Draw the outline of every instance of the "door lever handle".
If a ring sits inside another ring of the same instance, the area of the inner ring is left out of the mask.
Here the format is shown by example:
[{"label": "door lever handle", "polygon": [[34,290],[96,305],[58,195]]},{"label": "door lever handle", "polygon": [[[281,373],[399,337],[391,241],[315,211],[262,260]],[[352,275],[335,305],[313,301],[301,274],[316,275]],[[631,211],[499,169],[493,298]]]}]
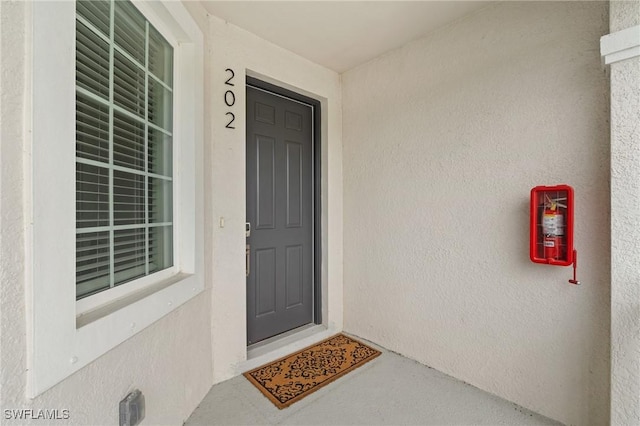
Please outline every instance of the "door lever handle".
[{"label": "door lever handle", "polygon": [[250,222],[246,222],[245,227],[245,234],[246,238],[249,238],[251,233],[251,224]]},{"label": "door lever handle", "polygon": [[250,246],[248,243],[246,246],[246,276],[247,278],[250,274]]}]

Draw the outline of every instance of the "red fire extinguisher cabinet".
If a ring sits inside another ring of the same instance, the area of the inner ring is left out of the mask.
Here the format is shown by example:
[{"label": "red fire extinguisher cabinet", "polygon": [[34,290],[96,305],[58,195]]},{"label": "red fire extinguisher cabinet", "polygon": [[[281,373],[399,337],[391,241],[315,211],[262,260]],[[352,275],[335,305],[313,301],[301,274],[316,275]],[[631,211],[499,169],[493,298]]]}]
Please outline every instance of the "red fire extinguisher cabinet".
[{"label": "red fire extinguisher cabinet", "polygon": [[530,258],[532,262],[561,266],[568,266],[574,263],[574,246],[573,242],[574,232],[574,192],[571,186],[565,184],[553,186],[536,186],[531,191],[530,214]]}]

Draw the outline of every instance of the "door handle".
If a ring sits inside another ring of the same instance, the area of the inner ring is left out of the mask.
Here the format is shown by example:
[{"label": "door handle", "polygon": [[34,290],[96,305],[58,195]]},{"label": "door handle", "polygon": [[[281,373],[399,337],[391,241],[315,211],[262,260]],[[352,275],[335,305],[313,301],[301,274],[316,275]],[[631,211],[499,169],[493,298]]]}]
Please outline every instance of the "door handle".
[{"label": "door handle", "polygon": [[247,278],[250,274],[250,246],[248,243],[246,246],[246,276]]},{"label": "door handle", "polygon": [[249,238],[251,233],[251,224],[250,222],[246,222],[245,227],[245,234],[246,238]]}]

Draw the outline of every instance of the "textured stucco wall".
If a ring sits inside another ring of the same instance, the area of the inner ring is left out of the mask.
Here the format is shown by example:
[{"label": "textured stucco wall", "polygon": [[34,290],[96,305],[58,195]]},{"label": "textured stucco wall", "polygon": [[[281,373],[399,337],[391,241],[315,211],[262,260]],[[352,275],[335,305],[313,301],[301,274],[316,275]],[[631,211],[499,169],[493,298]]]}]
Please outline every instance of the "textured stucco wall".
[{"label": "textured stucco wall", "polygon": [[[245,74],[249,74],[320,100],[322,104],[322,217],[323,237],[322,242],[323,320],[330,330],[338,331],[342,329],[343,306],[342,301],[342,218],[342,116],[340,75],[311,62],[216,17],[210,16],[210,49],[208,55],[210,67],[209,109],[211,120],[210,130],[213,143],[208,155],[211,165],[207,179],[211,186],[211,215],[213,222],[211,233],[214,255],[210,266],[213,281],[212,304],[212,326],[214,382],[222,381],[240,373],[246,357],[246,327],[245,224],[246,211],[245,198],[245,117],[246,113]],[[232,108],[224,105],[224,92],[230,89],[234,90],[236,102]],[[228,111],[235,114],[235,130],[224,128],[229,120]],[[233,88],[224,84],[230,75],[225,69],[232,69],[235,75]],[[221,216],[225,219],[224,229],[219,226]]]},{"label": "textured stucco wall", "polygon": [[[1,424],[11,424],[5,417],[4,409],[69,409],[70,419],[63,423],[81,425],[118,424],[118,402],[131,390],[138,387],[145,395],[147,408],[145,424],[181,424],[198,404],[212,383],[210,324],[210,292],[206,291],[33,400],[25,398],[26,372],[26,329],[24,235],[23,192],[25,185],[22,151],[26,143],[25,118],[28,113],[25,89],[30,73],[27,51],[29,40],[27,25],[30,20],[29,3],[21,1],[0,1],[2,75],[0,182],[0,332]],[[42,424],[52,423],[40,420],[31,423]]]},{"label": "textured stucco wall", "polygon": [[[608,84],[599,53],[599,38],[608,32],[608,5],[604,2],[505,2],[493,5],[343,75],[345,330],[370,340],[535,411],[568,424],[607,424],[609,417],[610,238]],[[571,269],[534,264],[528,259],[529,191],[535,185],[568,183],[576,189],[576,244],[580,259],[578,271],[583,286],[570,286]]]},{"label": "textured stucco wall", "polygon": [[[640,56],[611,64],[611,231],[612,247],[611,260],[612,264],[611,303],[611,425],[640,424],[640,139]],[[613,33],[640,24],[640,1],[626,2],[612,1],[610,7],[610,32]]]}]

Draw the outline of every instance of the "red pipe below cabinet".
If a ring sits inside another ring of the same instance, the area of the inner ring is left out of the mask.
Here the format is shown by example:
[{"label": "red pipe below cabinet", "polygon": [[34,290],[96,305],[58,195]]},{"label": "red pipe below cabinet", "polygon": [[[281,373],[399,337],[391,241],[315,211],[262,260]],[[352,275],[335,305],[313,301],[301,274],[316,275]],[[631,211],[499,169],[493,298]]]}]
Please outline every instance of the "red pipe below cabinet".
[{"label": "red pipe below cabinet", "polygon": [[571,186],[563,184],[554,186],[536,186],[531,191],[530,214],[530,258],[532,262],[560,266],[574,265],[574,279],[568,281],[574,284],[579,284],[575,276],[575,270],[577,262],[577,254],[574,248],[574,192]]}]

